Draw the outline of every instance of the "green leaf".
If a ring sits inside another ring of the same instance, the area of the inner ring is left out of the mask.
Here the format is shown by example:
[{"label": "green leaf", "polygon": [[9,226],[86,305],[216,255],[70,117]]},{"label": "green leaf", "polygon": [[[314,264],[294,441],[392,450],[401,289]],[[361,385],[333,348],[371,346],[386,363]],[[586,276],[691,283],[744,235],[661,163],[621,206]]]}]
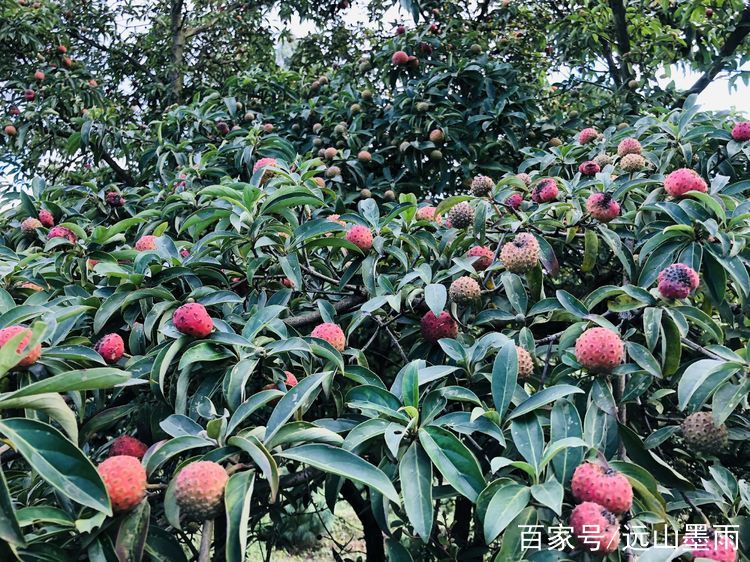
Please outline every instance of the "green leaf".
[{"label": "green leaf", "polygon": [[559,399],[570,395],[584,393],[584,390],[574,386],[565,384],[561,384],[546,388],[536,393],[517,406],[507,419],[510,420],[516,419]]},{"label": "green leaf", "polygon": [[[740,364],[709,359],[702,359],[690,365],[683,373],[678,384],[677,395],[680,410],[685,410],[694,394],[699,391],[706,381],[714,385],[709,391],[715,390],[725,380],[724,377],[730,376],[741,368]],[[720,382],[711,381],[711,376],[715,374],[722,375]]]},{"label": "green leaf", "polygon": [[556,480],[553,478],[542,484],[536,484],[531,487],[531,495],[539,502],[543,505],[548,507],[558,515],[560,515],[562,510],[562,505],[564,493],[564,487]]},{"label": "green leaf", "polygon": [[419,441],[437,469],[454,489],[472,501],[476,501],[476,499],[486,485],[479,463],[474,455],[457,437],[447,430],[436,426],[429,426],[418,429]]},{"label": "green leaf", "polygon": [[274,409],[268,420],[264,440],[264,444],[268,444],[275,434],[285,422],[289,420],[296,411],[306,406],[312,401],[319,391],[322,384],[329,373],[318,373],[304,378],[295,386],[286,392]]},{"label": "green leaf", "polygon": [[275,460],[259,440],[253,436],[248,434],[242,437],[231,437],[226,444],[237,447],[247,453],[253,461],[261,470],[270,488],[270,503],[275,503],[279,487],[279,477],[278,468]]},{"label": "green leaf", "polygon": [[26,546],[26,541],[18,520],[18,515],[14,506],[14,501],[9,491],[5,477],[1,467],[0,468],[0,515],[0,539],[15,546]]},{"label": "green leaf", "polygon": [[501,347],[497,354],[493,363],[491,385],[492,398],[497,412],[501,419],[505,413],[511,402],[517,384],[518,366],[518,357],[514,341],[509,341]]},{"label": "green leaf", "polygon": [[417,534],[427,543],[431,534],[433,525],[433,513],[432,482],[433,478],[432,465],[429,458],[420,445],[418,441],[413,441],[399,462],[399,475],[402,491],[404,508],[411,524]]},{"label": "green leaf", "polygon": [[23,387],[11,393],[0,396],[0,407],[5,400],[46,393],[63,393],[73,391],[78,391],[102,389],[107,389],[132,380],[129,372],[114,368],[104,367],[70,371],[44,379]]},{"label": "green leaf", "polygon": [[224,498],[227,523],[226,548],[225,556],[226,562],[244,562],[246,558],[247,548],[248,526],[252,497],[254,489],[255,475],[254,471],[242,471],[231,475],[226,483]]},{"label": "green leaf", "polygon": [[561,305],[570,313],[582,319],[590,313],[583,303],[571,294],[563,290],[557,290],[556,296]]},{"label": "green leaf", "polygon": [[337,475],[355,481],[372,488],[395,503],[399,503],[400,499],[390,479],[378,468],[361,458],[346,450],[328,445],[322,444],[306,444],[278,453],[278,456],[303,463],[328,473]]},{"label": "green leaf", "polygon": [[525,541],[523,539],[527,529],[536,525],[538,521],[537,510],[533,507],[527,507],[512,521],[503,535],[502,545],[500,551],[492,562],[517,562],[523,559],[525,550],[524,545]]},{"label": "green leaf", "polygon": [[435,316],[439,316],[444,309],[447,301],[447,291],[445,286],[441,284],[430,284],[425,287],[425,301],[430,310],[432,311]]},{"label": "green leaf", "polygon": [[118,530],[115,545],[115,551],[119,560],[129,561],[142,559],[149,528],[150,506],[148,501],[144,500],[128,513],[122,521]]},{"label": "green leaf", "polygon": [[214,446],[214,442],[203,437],[191,435],[183,435],[172,439],[155,449],[153,449],[142,459],[148,475],[152,474],[164,463],[173,457],[177,455],[193,449]]},{"label": "green leaf", "polygon": [[511,425],[511,433],[513,441],[522,457],[533,467],[536,473],[535,478],[538,476],[544,447],[544,435],[541,423],[536,415],[530,415],[530,416],[516,420]]},{"label": "green leaf", "polygon": [[502,532],[527,506],[530,498],[530,491],[528,487],[513,483],[509,483],[496,490],[489,503],[484,517],[483,528],[485,540],[488,545],[497,538]]}]

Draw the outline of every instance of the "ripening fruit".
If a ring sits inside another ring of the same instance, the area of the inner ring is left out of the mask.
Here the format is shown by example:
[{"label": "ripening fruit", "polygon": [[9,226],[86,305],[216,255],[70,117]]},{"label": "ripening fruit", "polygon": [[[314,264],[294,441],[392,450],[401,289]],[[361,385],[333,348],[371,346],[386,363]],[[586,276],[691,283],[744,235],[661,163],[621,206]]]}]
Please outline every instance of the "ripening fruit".
[{"label": "ripening fruit", "polygon": [[101,355],[107,364],[113,364],[118,362],[124,354],[125,349],[122,337],[119,334],[113,333],[112,334],[108,334],[98,341],[95,347],[95,351]]},{"label": "ripening fruit", "polygon": [[562,145],[563,144],[561,139],[557,137],[554,137],[549,140],[549,145],[553,147],[558,147]]},{"label": "ripening fruit", "polygon": [[440,223],[440,217],[435,215],[436,207],[432,206],[425,206],[419,208],[416,213],[416,219],[421,220],[434,221]]},{"label": "ripening fruit", "polygon": [[38,215],[38,218],[44,227],[51,228],[54,224],[54,217],[51,212],[45,210],[41,210]]},{"label": "ripening fruit", "polygon": [[731,136],[735,141],[742,142],[750,140],[750,121],[745,121],[736,123],[731,132]]},{"label": "ripening fruit", "polygon": [[476,175],[472,180],[470,190],[472,195],[478,197],[482,197],[488,195],[491,191],[495,184],[495,183],[490,177],[482,175]]},{"label": "ripening fruit", "polygon": [[137,240],[134,246],[135,250],[140,252],[143,251],[151,251],[157,249],[157,243],[158,237],[153,235],[144,235]]},{"label": "ripening fruit", "polygon": [[449,211],[447,217],[452,227],[460,229],[468,228],[473,223],[475,214],[472,206],[468,202],[464,201],[453,206]]},{"label": "ripening fruit", "polygon": [[593,161],[587,161],[582,163],[579,167],[579,171],[582,175],[591,176],[595,175],[601,171],[600,165]]},{"label": "ripening fruit", "polygon": [[458,304],[468,304],[479,298],[481,294],[481,289],[478,283],[473,279],[467,276],[463,276],[452,282],[449,288],[449,295],[452,301]]},{"label": "ripening fruit", "polygon": [[489,247],[483,246],[472,246],[467,253],[467,257],[475,257],[477,258],[473,263],[474,270],[481,271],[486,269],[491,265],[494,258],[494,253]]},{"label": "ripening fruit", "polygon": [[514,273],[525,273],[535,267],[539,261],[540,249],[538,242],[532,234],[528,233],[519,233],[514,240],[503,245],[500,254],[500,259],[508,270]]},{"label": "ripening fruit", "polygon": [[269,134],[273,132],[274,130],[274,125],[271,123],[265,123],[262,125],[262,129],[265,133]]},{"label": "ripening fruit", "polygon": [[146,472],[139,459],[132,456],[119,455],[109,457],[100,464],[97,469],[109,495],[114,513],[128,511],[140,503],[145,498],[147,479]]},{"label": "ripening fruit", "polygon": [[441,151],[439,150],[432,150],[429,155],[430,160],[435,162],[440,161],[443,159],[443,155]]},{"label": "ripening fruit", "polygon": [[226,470],[218,463],[211,461],[197,461],[189,464],[182,468],[176,477],[174,487],[175,500],[180,509],[180,515],[187,520],[198,521],[213,519],[220,514],[224,495],[224,490],[228,477]]},{"label": "ripening fruit", "polygon": [[620,539],[619,525],[615,516],[601,505],[591,502],[584,502],[575,507],[572,511],[569,524],[572,528],[572,533],[584,550],[603,554],[616,551],[619,547]]},{"label": "ripening fruit", "polygon": [[658,290],[664,298],[681,299],[685,298],[697,288],[700,282],[698,273],[690,267],[681,263],[677,263],[669,266],[661,271],[658,276]]},{"label": "ripening fruit", "polygon": [[389,189],[384,192],[383,195],[384,200],[390,202],[395,201],[396,197],[396,195],[395,191]]},{"label": "ripening fruit", "polygon": [[331,160],[331,159],[335,158],[338,153],[337,149],[333,147],[329,147],[325,149],[324,150],[323,155],[325,159]]},{"label": "ripening fruit", "polygon": [[43,81],[45,78],[45,73],[41,71],[37,70],[34,74],[34,79],[38,81]]},{"label": "ripening fruit", "polygon": [[643,169],[646,165],[646,160],[642,155],[638,154],[628,154],[621,158],[619,165],[621,169],[627,173],[631,173],[639,171]]},{"label": "ripening fruit", "polygon": [[550,202],[556,200],[559,193],[559,189],[556,180],[553,178],[544,178],[535,185],[532,191],[531,197],[534,202],[541,203]]},{"label": "ripening fruit", "polygon": [[358,153],[357,157],[359,161],[363,163],[367,163],[371,162],[372,158],[372,156],[370,152],[365,150],[363,150]]},{"label": "ripening fruit", "polygon": [[289,388],[292,388],[298,384],[298,380],[294,374],[292,372],[288,371],[284,371],[285,377],[285,386]]},{"label": "ripening fruit", "polygon": [[335,178],[335,177],[340,175],[341,173],[341,169],[337,166],[329,166],[325,171],[325,176],[330,179]]},{"label": "ripening fruit", "polygon": [[397,26],[395,31],[396,35],[402,35],[406,30],[405,26],[401,25]]},{"label": "ripening fruit", "polygon": [[681,546],[689,548],[694,558],[702,558],[712,560],[718,562],[735,562],[737,557],[737,548],[727,532],[718,534],[714,529],[706,529],[705,534],[701,533],[700,536],[686,536]]},{"label": "ripening fruit", "polygon": [[[274,167],[278,164],[275,158],[261,158],[254,164],[253,169],[253,174],[257,173],[260,170],[266,168]],[[273,176],[273,172],[270,170],[265,170],[260,180],[260,184],[264,184]]]},{"label": "ripening fruit", "polygon": [[38,219],[31,217],[24,219],[21,224],[21,231],[24,235],[29,236],[35,234],[38,228],[42,227],[42,223]]},{"label": "ripening fruit", "polygon": [[579,132],[578,138],[579,144],[586,144],[595,140],[598,138],[598,131],[594,128],[585,128]]},{"label": "ripening fruit", "polygon": [[198,303],[186,303],[175,310],[172,318],[173,324],[179,332],[199,338],[205,338],[213,331],[213,320],[204,306]]},{"label": "ripening fruit", "polygon": [[526,173],[517,173],[515,177],[522,181],[527,187],[530,186],[532,180],[530,175]]},{"label": "ripening fruit", "polygon": [[355,103],[350,106],[350,111],[353,115],[354,114],[361,112],[361,105],[357,103]]},{"label": "ripening fruit", "polygon": [[27,101],[32,101],[36,98],[36,94],[34,90],[30,89],[26,89],[24,93],[24,99]]},{"label": "ripening fruit", "polygon": [[423,102],[420,102],[416,103],[415,107],[418,112],[423,113],[429,110],[430,106],[431,105],[427,102],[421,101]]},{"label": "ripening fruit", "polygon": [[429,140],[433,142],[434,143],[442,143],[444,139],[444,134],[442,130],[440,129],[433,129],[429,134]]},{"label": "ripening fruit", "polygon": [[622,363],[625,357],[625,350],[623,342],[618,334],[608,329],[601,327],[596,327],[585,330],[577,339],[575,345],[576,360],[586,369],[596,372],[609,372]]},{"label": "ripening fruit", "polygon": [[631,154],[641,154],[642,150],[642,147],[640,143],[637,139],[629,137],[622,140],[618,145],[617,152],[618,156],[622,157]]},{"label": "ripening fruit", "polygon": [[348,231],[345,237],[347,241],[351,242],[364,251],[368,251],[372,248],[373,240],[373,236],[371,230],[365,226],[361,225],[353,225]]},{"label": "ripening fruit", "polygon": [[618,202],[614,200],[609,193],[597,192],[593,192],[588,198],[586,202],[586,208],[588,213],[594,218],[603,223],[607,223],[620,215],[620,206]]},{"label": "ripening fruit", "polygon": [[60,54],[66,54],[67,52],[67,47],[64,45],[61,44],[57,46],[57,52]]},{"label": "ripening fruit", "polygon": [[516,347],[518,362],[518,379],[521,380],[528,378],[533,374],[534,364],[530,353],[524,348],[517,345]]},{"label": "ripening fruit", "polygon": [[515,210],[519,209],[523,201],[523,196],[518,193],[513,193],[505,199],[504,204]]},{"label": "ripening fruit", "polygon": [[48,239],[50,239],[58,237],[65,238],[72,243],[76,243],[77,239],[76,235],[69,229],[65,227],[59,226],[55,226],[49,231],[48,235]]},{"label": "ripening fruit", "polygon": [[615,514],[622,514],[631,509],[633,501],[633,491],[632,486],[625,475],[613,469],[603,467],[600,463],[584,462],[576,468],[571,481],[571,490],[576,500],[580,502],[595,502]]},{"label": "ripening fruit", "polygon": [[311,333],[311,337],[322,339],[326,341],[339,352],[343,352],[346,346],[346,340],[344,332],[336,323],[326,322],[315,327]]},{"label": "ripening fruit", "polygon": [[16,136],[17,134],[17,130],[15,126],[10,124],[5,126],[4,131],[7,136]]},{"label": "ripening fruit", "polygon": [[694,170],[687,168],[681,168],[669,174],[664,180],[664,187],[668,194],[674,197],[680,197],[691,191],[706,192],[708,187],[706,181]]},{"label": "ripening fruit", "polygon": [[409,59],[409,55],[405,52],[400,50],[393,53],[391,60],[392,64],[396,66],[401,66],[406,65]]},{"label": "ripening fruit", "polygon": [[609,155],[605,153],[599,153],[593,160],[596,164],[603,168],[613,163],[613,158]]},{"label": "ripening fruit", "polygon": [[112,207],[122,207],[125,203],[125,199],[117,191],[111,191],[106,194],[105,199],[108,205]]},{"label": "ripening fruit", "polygon": [[447,311],[442,311],[438,317],[432,311],[428,311],[421,319],[421,332],[424,339],[430,342],[435,342],[443,338],[455,338],[458,333],[458,324],[450,315]]},{"label": "ripening fruit", "polygon": [[25,352],[27,354],[19,361],[18,366],[23,367],[28,367],[35,363],[41,356],[41,344],[38,344],[32,348],[27,350],[27,347],[31,340],[33,334],[30,329],[20,325],[13,325],[0,330],[0,346],[4,346],[7,342],[19,333],[25,334],[16,348],[17,353],[21,354]]},{"label": "ripening fruit", "polygon": [[95,88],[98,86],[97,80],[91,79],[87,82],[90,87]]},{"label": "ripening fruit", "polygon": [[681,426],[682,434],[685,442],[691,450],[706,454],[715,454],[720,452],[728,446],[728,432],[725,425],[716,426],[713,420],[713,416],[711,412],[696,412],[686,417]]},{"label": "ripening fruit", "polygon": [[134,457],[140,460],[144,456],[148,449],[147,445],[141,441],[129,435],[123,435],[114,439],[111,444],[109,451],[109,457],[120,456],[127,456]]}]

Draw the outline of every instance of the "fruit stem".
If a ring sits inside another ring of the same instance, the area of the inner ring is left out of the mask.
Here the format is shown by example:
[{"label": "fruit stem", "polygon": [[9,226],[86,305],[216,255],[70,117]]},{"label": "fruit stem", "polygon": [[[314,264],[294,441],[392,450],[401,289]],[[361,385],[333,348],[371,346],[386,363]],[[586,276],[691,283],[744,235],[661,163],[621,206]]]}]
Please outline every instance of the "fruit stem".
[{"label": "fruit stem", "polygon": [[205,520],[203,524],[203,528],[201,536],[201,540],[199,553],[198,562],[210,562],[210,550],[213,537],[214,521],[212,520]]},{"label": "fruit stem", "polygon": [[693,501],[688,497],[684,491],[680,490],[680,493],[687,504],[691,507],[693,511],[697,512],[701,517],[708,528],[711,528],[711,524],[707,516],[703,513],[701,509],[697,507]]}]

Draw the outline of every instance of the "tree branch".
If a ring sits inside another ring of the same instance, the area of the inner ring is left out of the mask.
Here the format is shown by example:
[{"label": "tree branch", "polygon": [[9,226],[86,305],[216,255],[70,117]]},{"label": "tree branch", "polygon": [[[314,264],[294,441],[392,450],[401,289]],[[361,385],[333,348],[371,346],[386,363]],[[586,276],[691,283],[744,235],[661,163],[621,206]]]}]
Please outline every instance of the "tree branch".
[{"label": "tree branch", "polygon": [[609,4],[613,14],[613,20],[615,31],[615,36],[620,56],[620,68],[621,84],[627,82],[631,75],[626,59],[629,55],[631,48],[627,27],[626,12],[623,0],[609,0]]},{"label": "tree branch", "polygon": [[120,166],[108,152],[102,151],[101,157],[110,167],[113,171],[118,180],[127,185],[131,186],[135,186],[135,181],[129,172]]},{"label": "tree branch", "polygon": [[[314,311],[297,316],[290,317],[283,320],[287,326],[298,328],[304,326],[318,322],[322,319],[320,311]],[[348,312],[366,300],[366,295],[354,295],[342,299],[333,304],[334,309],[339,313]]]},{"label": "tree branch", "polygon": [[350,504],[362,524],[363,527],[367,553],[366,562],[386,562],[383,535],[379,525],[372,513],[369,503],[364,500],[356,486],[348,480],[342,485],[341,492],[342,497]]}]

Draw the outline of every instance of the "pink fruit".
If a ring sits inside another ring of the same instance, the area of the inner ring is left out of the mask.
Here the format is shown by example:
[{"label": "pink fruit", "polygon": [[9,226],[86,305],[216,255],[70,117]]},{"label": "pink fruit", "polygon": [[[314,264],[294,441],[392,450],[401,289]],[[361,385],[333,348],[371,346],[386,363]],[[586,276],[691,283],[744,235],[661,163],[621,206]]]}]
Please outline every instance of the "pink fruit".
[{"label": "pink fruit", "polygon": [[149,251],[156,250],[157,246],[157,236],[151,235],[145,235],[138,239],[134,247],[138,251]]},{"label": "pink fruit", "polygon": [[537,203],[543,203],[556,200],[559,192],[559,189],[556,180],[553,178],[545,178],[538,182],[533,188],[531,196],[532,200]]},{"label": "pink fruit", "polygon": [[23,234],[27,235],[35,233],[38,228],[42,227],[42,223],[38,219],[30,217],[23,220],[21,224],[21,230]]},{"label": "pink fruit", "polygon": [[288,388],[292,388],[298,384],[298,381],[296,377],[292,372],[288,371],[284,371],[285,375],[285,384]]},{"label": "pink fruit", "polygon": [[449,295],[451,300],[457,304],[463,305],[468,304],[478,299],[481,294],[481,289],[477,281],[467,276],[463,276],[453,281],[449,288]]},{"label": "pink fruit", "polygon": [[540,251],[539,243],[533,235],[529,233],[519,233],[514,240],[503,245],[499,257],[507,269],[514,273],[525,273],[535,267],[539,261]]},{"label": "pink fruit", "polygon": [[585,368],[597,372],[609,372],[622,363],[625,357],[625,350],[623,342],[618,334],[608,329],[601,327],[589,328],[580,335],[575,344],[575,353],[577,361]]},{"label": "pink fruit", "polygon": [[582,163],[579,167],[579,171],[582,175],[591,176],[595,175],[601,171],[600,165],[593,161],[587,161]]},{"label": "pink fruit", "polygon": [[343,352],[346,346],[346,338],[344,332],[336,323],[327,322],[319,325],[314,328],[311,334],[312,337],[322,339],[327,342],[339,352]]},{"label": "pink fruit", "polygon": [[38,215],[38,218],[44,227],[50,228],[54,226],[54,217],[51,212],[45,210],[41,210]]},{"label": "pink fruit", "polygon": [[494,258],[494,253],[487,246],[473,246],[467,253],[468,257],[478,257],[473,263],[473,267],[478,271],[485,270],[491,265]]},{"label": "pink fruit", "polygon": [[348,231],[345,236],[346,240],[354,244],[362,250],[365,251],[372,249],[373,240],[373,236],[370,229],[362,225],[353,225]]},{"label": "pink fruit", "polygon": [[48,239],[56,238],[57,237],[66,238],[69,242],[74,243],[77,241],[76,235],[69,229],[62,226],[55,226],[51,228],[48,234]]},{"label": "pink fruit", "polygon": [[694,558],[704,558],[718,562],[735,562],[737,549],[731,538],[725,533],[719,534],[714,529],[709,529],[704,533],[696,533],[696,536],[686,536],[681,545],[690,549]]},{"label": "pink fruit", "polygon": [[393,53],[391,61],[393,65],[398,66],[402,66],[408,63],[409,59],[409,55],[405,52],[400,50]]},{"label": "pink fruit", "polygon": [[605,223],[610,221],[620,215],[620,206],[618,202],[614,200],[609,193],[595,192],[588,197],[586,204],[586,208],[589,214],[598,221]]},{"label": "pink fruit", "polygon": [[213,321],[211,317],[204,306],[198,303],[187,303],[176,309],[173,315],[172,320],[175,327],[179,332],[199,338],[205,338],[213,331]]},{"label": "pink fruit", "polygon": [[32,330],[20,325],[13,325],[0,330],[0,346],[4,346],[7,342],[19,333],[25,334],[21,341],[17,346],[16,350],[18,354],[26,353],[25,358],[24,356],[18,364],[18,366],[27,367],[35,363],[41,357],[41,343],[30,349],[26,349],[31,340],[32,334]]},{"label": "pink fruit", "polygon": [[529,174],[525,173],[519,173],[517,174],[516,175],[516,179],[517,178],[523,182],[528,187],[531,183],[531,177]]},{"label": "pink fruit", "polygon": [[34,90],[30,89],[26,89],[24,93],[24,99],[27,101],[32,101],[36,98],[36,94]]},{"label": "pink fruit", "polygon": [[107,204],[113,207],[120,207],[125,204],[125,200],[117,191],[112,191],[107,193],[105,197]]},{"label": "pink fruit", "polygon": [[580,144],[586,144],[595,140],[598,138],[598,131],[594,128],[585,128],[580,131],[578,136],[578,140]]},{"label": "pink fruit", "polygon": [[[257,173],[260,170],[269,167],[273,167],[277,166],[277,160],[274,158],[261,158],[254,164],[253,169],[253,174]],[[273,172],[270,170],[265,170],[261,177],[260,182],[262,184],[266,183],[273,175]]]},{"label": "pink fruit", "polygon": [[618,156],[623,157],[629,154],[641,154],[642,150],[642,147],[640,143],[637,139],[628,137],[622,140],[618,145]]},{"label": "pink fruit", "polygon": [[518,193],[513,193],[506,198],[504,204],[516,210],[519,209],[523,201],[523,196]]},{"label": "pink fruit", "polygon": [[633,489],[627,478],[622,474],[610,468],[605,468],[601,464],[590,462],[584,462],[576,468],[571,481],[571,489],[574,497],[580,502],[594,502],[604,507],[614,514],[621,514],[631,509],[633,500]]},{"label": "pink fruit", "polygon": [[175,499],[180,509],[180,513],[186,520],[201,521],[215,518],[220,514],[224,495],[224,489],[228,479],[227,471],[219,464],[211,461],[197,461],[189,464],[180,471],[175,480],[174,489]]},{"label": "pink fruit", "polygon": [[731,136],[735,141],[742,142],[750,140],[750,121],[745,121],[736,123],[731,132]]},{"label": "pink fruit", "polygon": [[111,364],[117,363],[121,358],[125,351],[124,342],[122,338],[119,334],[114,333],[106,335],[96,343],[95,349],[104,359],[106,363]]},{"label": "pink fruit", "polygon": [[127,456],[134,457],[138,459],[142,459],[148,449],[147,445],[141,441],[129,435],[122,435],[113,440],[109,450],[109,457],[120,456]]},{"label": "pink fruit", "polygon": [[421,207],[417,210],[416,217],[417,220],[422,220],[440,222],[440,217],[436,215],[436,207],[430,206],[424,206],[426,207]]},{"label": "pink fruit", "polygon": [[422,336],[428,341],[435,342],[442,338],[455,338],[458,333],[458,325],[447,311],[442,311],[438,317],[432,311],[428,311],[422,318],[420,323]]},{"label": "pink fruit", "polygon": [[697,288],[699,284],[699,276],[697,272],[687,265],[681,263],[677,263],[667,267],[658,274],[658,290],[664,298],[669,298],[680,299],[685,298]]},{"label": "pink fruit", "polygon": [[591,502],[584,502],[574,508],[570,518],[570,523],[573,535],[585,550],[598,553],[608,553],[616,551],[619,547],[620,539],[619,525],[615,516],[601,505]]},{"label": "pink fruit", "polygon": [[121,455],[110,457],[102,462],[97,469],[108,492],[114,512],[120,512],[129,511],[140,503],[145,497],[147,478],[145,469],[136,457]]},{"label": "pink fruit", "polygon": [[691,191],[706,192],[708,187],[706,182],[698,173],[691,169],[687,168],[681,168],[669,174],[664,181],[664,187],[667,193],[674,197],[680,197]]},{"label": "pink fruit", "polygon": [[518,364],[518,379],[522,380],[527,378],[533,374],[534,364],[530,353],[524,348],[516,345]]}]

